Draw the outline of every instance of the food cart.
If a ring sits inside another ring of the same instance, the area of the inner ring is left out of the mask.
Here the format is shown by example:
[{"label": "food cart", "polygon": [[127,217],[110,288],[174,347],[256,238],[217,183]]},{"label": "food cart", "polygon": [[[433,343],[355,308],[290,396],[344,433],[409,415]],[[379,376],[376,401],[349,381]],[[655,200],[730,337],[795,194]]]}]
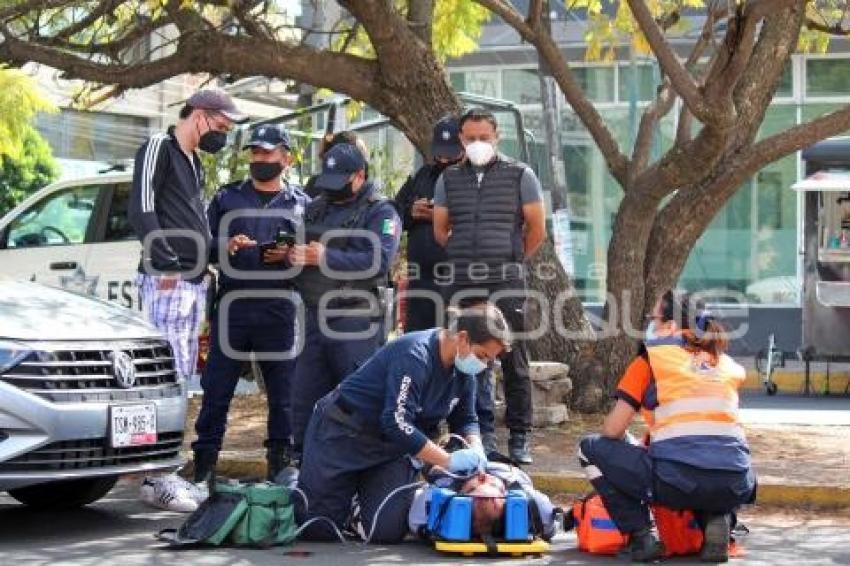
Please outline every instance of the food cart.
[{"label": "food cart", "polygon": [[805,365],[806,379],[805,392],[810,393],[810,365],[811,361],[842,362],[850,361],[850,138],[840,138],[819,143],[803,151],[806,178],[791,187],[802,194],[803,206],[802,342],[799,354]]}]

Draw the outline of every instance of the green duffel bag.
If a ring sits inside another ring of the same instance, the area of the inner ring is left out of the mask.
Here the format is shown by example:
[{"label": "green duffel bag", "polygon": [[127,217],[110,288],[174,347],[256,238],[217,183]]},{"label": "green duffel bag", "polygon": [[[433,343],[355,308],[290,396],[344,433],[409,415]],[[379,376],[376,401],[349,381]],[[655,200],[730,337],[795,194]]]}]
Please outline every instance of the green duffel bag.
[{"label": "green duffel bag", "polygon": [[261,483],[245,486],[233,487],[227,483],[219,488],[225,492],[230,489],[242,491],[247,508],[229,535],[230,542],[237,546],[267,546],[288,544],[294,540],[296,531],[293,506],[290,500],[289,492],[285,487],[271,483]]},{"label": "green duffel bag", "polygon": [[177,529],[166,529],[156,534],[157,538],[174,546],[201,545],[225,545],[259,547],[287,544],[294,540],[296,531],[293,508],[287,488],[273,483],[243,483],[231,480],[227,482],[219,482],[215,485],[209,498]]}]

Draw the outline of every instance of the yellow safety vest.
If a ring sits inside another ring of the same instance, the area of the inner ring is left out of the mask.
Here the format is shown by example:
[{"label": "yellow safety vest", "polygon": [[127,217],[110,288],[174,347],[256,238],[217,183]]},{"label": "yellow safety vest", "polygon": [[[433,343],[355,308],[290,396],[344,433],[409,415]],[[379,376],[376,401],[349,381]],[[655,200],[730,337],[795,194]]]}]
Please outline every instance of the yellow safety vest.
[{"label": "yellow safety vest", "polygon": [[725,354],[721,355],[716,365],[710,365],[710,356],[701,352],[692,352],[677,344],[661,344],[647,347],[650,365],[653,373],[658,404],[653,411],[653,420],[650,430],[651,443],[655,444],[670,439],[693,436],[715,436],[734,437],[745,443],[745,435],[738,416],[739,401],[738,390],[746,376],[745,369]]}]

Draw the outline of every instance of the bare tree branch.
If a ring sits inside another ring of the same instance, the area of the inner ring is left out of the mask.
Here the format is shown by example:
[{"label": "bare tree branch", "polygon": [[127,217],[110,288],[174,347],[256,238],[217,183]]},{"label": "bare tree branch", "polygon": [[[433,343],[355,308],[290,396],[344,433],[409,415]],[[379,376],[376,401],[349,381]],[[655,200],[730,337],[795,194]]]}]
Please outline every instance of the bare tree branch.
[{"label": "bare tree branch", "polygon": [[528,15],[526,19],[530,28],[536,31],[541,29],[542,25],[542,12],[544,8],[548,10],[548,0],[532,0],[529,7]]},{"label": "bare tree branch", "polygon": [[555,79],[573,110],[590,133],[605,159],[609,170],[622,187],[626,187],[628,183],[627,175],[629,166],[628,158],[624,155],[609,129],[596,108],[583,91],[575,78],[563,53],[551,36],[542,29],[536,31],[532,29],[520,13],[504,0],[474,0],[480,5],[492,11],[502,18],[504,22],[516,30],[522,38],[536,47],[538,51],[538,56],[545,60]]},{"label": "bare tree branch", "polygon": [[272,35],[266,28],[250,15],[251,10],[258,5],[262,4],[262,0],[239,0],[233,3],[233,14],[238,22],[245,30],[249,34],[256,37],[260,37],[268,39],[272,39]]},{"label": "bare tree branch", "polygon": [[[646,169],[652,141],[652,135],[659,120],[665,116],[672,108],[677,98],[669,79],[665,78],[654,103],[645,110],[641,120],[633,152],[632,163],[630,170],[630,182],[634,181],[635,177]],[[690,73],[692,68],[699,60],[712,41],[714,26],[725,11],[719,12],[712,2],[708,7],[708,13],[700,35],[684,64],[685,69]],[[689,141],[692,121],[692,117],[687,106],[683,104],[677,128],[677,142]]]},{"label": "bare tree branch", "polygon": [[417,37],[426,45],[430,46],[432,42],[434,7],[434,0],[409,0],[408,7],[407,19],[414,34]]},{"label": "bare tree branch", "polygon": [[779,159],[824,139],[844,133],[850,130],[850,104],[838,110],[771,136],[764,139],[755,144],[746,154],[742,166],[754,172]]},{"label": "bare tree branch", "polygon": [[538,38],[537,34],[519,12],[511,5],[503,0],[474,0],[479,4],[488,9],[497,15],[507,24],[519,33],[524,40],[530,43],[534,44]]},{"label": "bare tree branch", "polygon": [[629,190],[638,174],[646,168],[648,162],[655,130],[660,119],[667,114],[675,103],[676,97],[667,78],[659,89],[659,93],[657,97],[642,114],[636,138],[629,170],[629,184],[623,190]]},{"label": "bare tree branch", "polygon": [[0,9],[0,22],[7,22],[8,20],[17,18],[22,14],[31,12],[64,7],[73,3],[73,0],[28,0],[23,2],[15,2],[3,9]]},{"label": "bare tree branch", "polygon": [[113,12],[122,0],[105,0],[98,3],[98,6],[83,18],[71,24],[54,34],[53,37],[61,39],[68,39],[87,29],[106,14]]},{"label": "bare tree branch", "polygon": [[693,132],[694,118],[686,106],[682,105],[677,124],[677,128],[675,140],[675,144],[682,146],[691,141]]},{"label": "bare tree branch", "polygon": [[64,78],[79,79],[107,85],[119,85],[126,88],[141,88],[184,73],[234,74],[241,76],[250,75],[288,78],[346,93],[360,100],[375,101],[378,96],[377,64],[373,61],[346,54],[321,51],[305,46],[266,41],[258,38],[229,36],[221,33],[193,34],[181,38],[178,49],[171,55],[141,64],[107,64],[88,60],[62,50],[18,39],[4,27],[0,27],[0,60],[21,65],[32,60],[62,70]]},{"label": "bare tree branch", "polygon": [[733,100],[738,113],[737,135],[747,137],[752,141],[767,109],[771,102],[777,85],[787,62],[797,47],[805,9],[805,0],[797,0],[795,6],[781,10],[772,11],[762,20],[758,42],[754,49],[747,66],[733,92]]},{"label": "bare tree branch", "polygon": [[[95,41],[88,43],[78,43],[62,38],[58,35],[54,36],[37,36],[34,29],[28,30],[29,37],[18,35],[18,39],[30,41],[39,45],[82,54],[101,55],[106,55],[112,60],[118,62],[122,53],[131,48],[140,40],[158,30],[171,24],[170,18],[164,17],[156,20],[147,19],[140,25],[134,26],[125,31],[122,36],[114,40],[102,43]],[[94,36],[99,35],[96,30]]]},{"label": "bare tree branch", "polygon": [[670,80],[673,88],[692,112],[704,122],[717,120],[718,116],[711,112],[702,93],[688,71],[680,62],[643,0],[627,0],[634,17],[641,29],[665,74]]}]

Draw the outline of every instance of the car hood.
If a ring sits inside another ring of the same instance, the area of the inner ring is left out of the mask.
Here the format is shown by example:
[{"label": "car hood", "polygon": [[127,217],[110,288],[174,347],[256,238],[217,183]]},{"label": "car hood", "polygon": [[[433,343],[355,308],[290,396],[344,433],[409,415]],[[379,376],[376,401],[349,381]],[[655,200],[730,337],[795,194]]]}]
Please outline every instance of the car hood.
[{"label": "car hood", "polygon": [[115,340],[145,338],[159,338],[163,335],[129,309],[85,296],[35,283],[24,283],[0,280],[0,337],[19,340]]}]

